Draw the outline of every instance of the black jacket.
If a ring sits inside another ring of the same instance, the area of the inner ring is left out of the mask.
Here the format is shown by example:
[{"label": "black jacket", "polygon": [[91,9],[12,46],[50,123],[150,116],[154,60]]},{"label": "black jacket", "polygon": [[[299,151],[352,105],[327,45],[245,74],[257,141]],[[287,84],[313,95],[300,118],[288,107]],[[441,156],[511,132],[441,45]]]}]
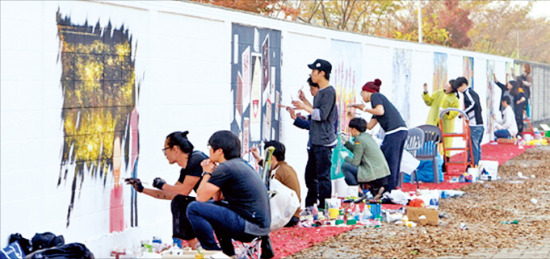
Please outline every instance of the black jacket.
[{"label": "black jacket", "polygon": [[464,96],[465,113],[467,114],[470,121],[470,126],[474,126],[478,125],[483,126],[482,111],[478,94],[471,88],[468,88],[463,92]]}]

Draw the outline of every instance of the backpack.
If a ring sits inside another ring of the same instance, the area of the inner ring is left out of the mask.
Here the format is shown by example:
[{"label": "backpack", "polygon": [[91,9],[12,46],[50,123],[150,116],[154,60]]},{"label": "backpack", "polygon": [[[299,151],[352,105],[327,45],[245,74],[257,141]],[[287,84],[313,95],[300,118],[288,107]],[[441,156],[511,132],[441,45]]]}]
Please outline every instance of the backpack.
[{"label": "backpack", "polygon": [[32,250],[32,247],[29,240],[23,237],[22,236],[20,233],[14,233],[16,234],[11,234],[9,238],[9,242],[8,243],[10,244],[14,242],[18,242],[19,245],[25,255],[30,254]]},{"label": "backpack", "polygon": [[54,234],[50,232],[46,232],[41,234],[40,233],[36,233],[33,237],[31,242],[32,244],[32,251],[42,250],[40,249],[55,247],[65,245],[64,238],[62,235],[57,236]]},{"label": "backpack", "polygon": [[93,259],[95,258],[92,252],[84,245],[80,243],[68,243],[70,244],[62,245],[57,247],[49,248],[38,251],[36,251],[28,256],[28,258],[35,259],[65,259],[69,258],[80,259]]}]

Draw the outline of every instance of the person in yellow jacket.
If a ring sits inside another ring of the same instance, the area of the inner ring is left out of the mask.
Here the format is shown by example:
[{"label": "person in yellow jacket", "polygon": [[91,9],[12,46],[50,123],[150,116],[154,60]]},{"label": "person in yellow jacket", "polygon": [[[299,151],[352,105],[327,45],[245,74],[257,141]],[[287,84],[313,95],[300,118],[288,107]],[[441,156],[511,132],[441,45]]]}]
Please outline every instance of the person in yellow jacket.
[{"label": "person in yellow jacket", "polygon": [[[457,92],[458,86],[456,86],[453,79],[448,82],[445,87],[445,94],[443,99],[441,103],[441,110],[450,108],[454,108],[459,109],[459,101]],[[443,115],[442,119],[443,133],[453,133],[455,126],[455,119],[459,113],[455,111],[451,111]],[[452,147],[453,141],[454,138],[443,138],[445,147]],[[448,158],[443,160],[447,162],[450,155],[450,151],[446,151],[444,155]],[[445,163],[442,168],[445,172]]]},{"label": "person in yellow jacket", "polygon": [[441,103],[445,95],[445,93],[444,89],[440,89],[435,91],[432,96],[429,95],[426,82],[423,86],[424,90],[422,96],[422,97],[424,101],[427,106],[431,106],[426,123],[426,124],[431,125],[438,126],[439,124],[439,112],[441,105]]}]

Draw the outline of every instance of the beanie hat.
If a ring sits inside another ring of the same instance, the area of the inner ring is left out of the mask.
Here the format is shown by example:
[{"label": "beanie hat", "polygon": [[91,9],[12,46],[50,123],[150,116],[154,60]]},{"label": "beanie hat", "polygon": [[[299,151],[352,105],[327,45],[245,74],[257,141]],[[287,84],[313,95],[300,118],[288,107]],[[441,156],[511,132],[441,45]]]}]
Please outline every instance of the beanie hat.
[{"label": "beanie hat", "polygon": [[366,83],[362,88],[362,91],[368,91],[366,92],[376,93],[380,91],[380,87],[382,83],[380,79],[375,79],[373,83],[372,81]]}]

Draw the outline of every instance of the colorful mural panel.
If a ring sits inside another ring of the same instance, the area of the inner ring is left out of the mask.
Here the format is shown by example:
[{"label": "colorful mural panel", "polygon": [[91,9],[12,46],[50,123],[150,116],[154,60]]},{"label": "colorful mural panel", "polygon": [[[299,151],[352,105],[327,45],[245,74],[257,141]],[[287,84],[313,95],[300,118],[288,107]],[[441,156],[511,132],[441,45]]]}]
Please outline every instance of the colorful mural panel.
[{"label": "colorful mural panel", "polygon": [[499,110],[500,100],[500,95],[496,93],[496,87],[494,83],[493,76],[495,69],[495,62],[491,60],[487,60],[486,68],[487,74],[486,72],[487,92],[486,114],[487,122],[486,132],[492,139],[495,125],[495,121],[492,115],[495,114],[495,116],[500,116]]},{"label": "colorful mural panel", "polygon": [[474,88],[474,58],[472,57],[464,56],[463,59],[463,75],[467,80],[468,78],[469,85],[473,90]]},{"label": "colorful mural panel", "polygon": [[363,82],[360,82],[361,76],[361,69],[362,47],[360,43],[335,40],[331,40],[331,48],[332,56],[330,61],[333,67],[330,80],[331,85],[335,88],[337,97],[337,106],[339,111],[338,116],[338,131],[347,131],[348,123],[351,118],[348,118],[346,113],[347,105],[356,103],[356,97]]},{"label": "colorful mural panel", "polygon": [[[336,101],[338,112],[338,127],[337,131],[347,132],[349,121],[350,119],[347,114],[347,105],[352,104],[357,102],[356,97],[359,90],[362,85],[361,79],[362,63],[362,47],[360,43],[335,40],[331,40],[331,59],[328,61],[331,62],[333,68],[331,73],[330,82],[336,91]],[[340,140],[340,134],[337,134],[338,140],[338,146],[333,150],[332,159],[331,173],[333,180],[344,176],[340,172],[340,166],[344,161],[340,154],[343,147]]]},{"label": "colorful mural panel", "polygon": [[435,91],[443,88],[444,86],[448,81],[448,65],[447,61],[449,56],[445,53],[434,52],[434,66],[433,87],[432,92],[436,92]]},{"label": "colorful mural panel", "polygon": [[[237,135],[242,140],[242,152],[247,152],[251,146],[260,146],[265,141],[279,139],[279,113],[277,104],[280,104],[281,88],[280,82],[281,64],[281,31],[253,27],[237,24],[232,24],[232,47],[231,86],[233,97],[233,119],[231,123],[231,131]],[[247,153],[242,157],[249,161],[253,160],[251,154]]]},{"label": "colorful mural panel", "polygon": [[393,73],[392,84],[393,88],[392,93],[392,102],[396,107],[398,109],[406,124],[409,125],[410,117],[409,90],[411,86],[411,78],[412,50],[395,49],[393,55],[392,68],[393,66]]},{"label": "colorful mural panel", "polygon": [[[74,208],[77,185],[81,188],[86,174],[96,178],[102,178],[105,186],[109,173],[113,173],[114,185],[110,198],[110,232],[124,230],[124,218],[122,185],[120,183],[120,175],[127,170],[135,177],[139,153],[138,114],[136,107],[139,88],[134,71],[135,55],[129,30],[123,26],[114,29],[110,22],[105,28],[98,23],[94,25],[73,23],[68,15],[63,17],[58,11],[57,15],[58,35],[60,42],[60,59],[62,68],[61,83],[63,98],[62,116],[64,137],[58,185],[71,179],[67,177],[75,175],[72,180],[72,192],[67,215],[67,228],[70,224],[71,213]],[[132,196],[131,225],[137,226],[137,203],[135,192]]]}]

